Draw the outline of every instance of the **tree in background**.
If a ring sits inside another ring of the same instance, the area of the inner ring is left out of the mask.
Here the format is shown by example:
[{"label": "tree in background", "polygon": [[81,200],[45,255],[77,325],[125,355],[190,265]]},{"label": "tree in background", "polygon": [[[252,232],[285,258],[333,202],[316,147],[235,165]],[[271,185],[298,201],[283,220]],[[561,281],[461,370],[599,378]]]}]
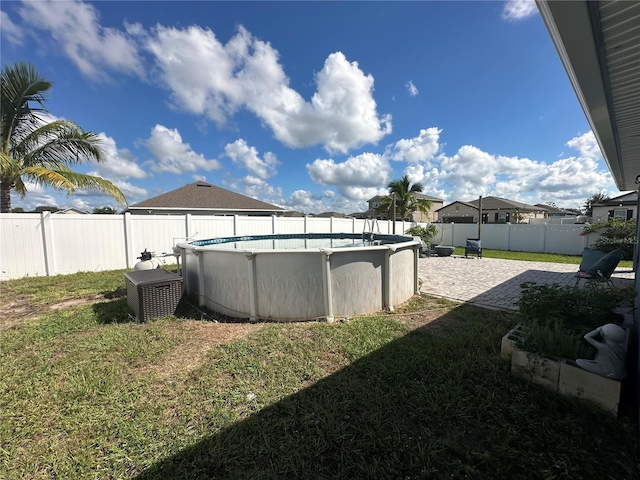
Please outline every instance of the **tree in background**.
[{"label": "tree in background", "polygon": [[593,216],[593,205],[596,204],[605,202],[611,199],[610,197],[604,193],[596,193],[588,198],[585,202],[583,207],[584,209],[584,215],[591,217]]},{"label": "tree in background", "polygon": [[38,206],[33,209],[30,213],[40,213],[46,211],[53,213],[57,212],[61,210],[58,207],[45,205],[46,206]]},{"label": "tree in background", "polygon": [[93,209],[93,214],[116,214],[117,210],[115,208],[108,206],[104,206],[106,207],[97,207]]},{"label": "tree in background", "polygon": [[585,227],[580,235],[586,235],[590,233],[600,233],[600,238],[594,242],[593,246],[597,249],[608,252],[612,251],[622,246],[624,254],[623,258],[627,260],[633,259],[633,253],[636,240],[636,219],[625,220],[612,218],[605,221],[595,222]]},{"label": "tree in background", "polygon": [[97,190],[109,194],[120,203],[127,203],[123,193],[112,183],[99,177],[74,172],[68,165],[94,161],[101,162],[103,158],[99,137],[91,132],[86,132],[73,122],[62,120],[46,121],[46,95],[53,84],[39,74],[33,65],[24,62],[3,67],[0,77],[1,116],[0,121],[0,213],[11,213],[11,191],[15,190],[23,198],[27,192],[25,180],[73,193],[76,188]]},{"label": "tree in background", "polygon": [[418,199],[415,194],[423,192],[423,186],[419,183],[411,184],[408,175],[404,175],[400,180],[391,181],[388,185],[390,195],[383,198],[380,205],[377,209],[378,213],[387,212],[391,218],[391,209],[392,199],[391,194],[395,194],[396,204],[396,219],[399,220],[407,219],[411,220],[412,215],[417,211],[427,214],[431,207],[431,202],[426,199]]}]

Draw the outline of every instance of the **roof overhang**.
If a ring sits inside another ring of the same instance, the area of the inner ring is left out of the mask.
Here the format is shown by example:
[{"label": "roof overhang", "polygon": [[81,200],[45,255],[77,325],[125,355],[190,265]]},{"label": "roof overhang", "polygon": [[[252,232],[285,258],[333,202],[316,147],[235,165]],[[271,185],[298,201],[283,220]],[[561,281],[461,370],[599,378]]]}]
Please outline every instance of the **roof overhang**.
[{"label": "roof overhang", "polygon": [[640,174],[640,2],[635,1],[535,0],[585,114],[599,144],[605,160],[620,191],[638,189],[637,179]]}]

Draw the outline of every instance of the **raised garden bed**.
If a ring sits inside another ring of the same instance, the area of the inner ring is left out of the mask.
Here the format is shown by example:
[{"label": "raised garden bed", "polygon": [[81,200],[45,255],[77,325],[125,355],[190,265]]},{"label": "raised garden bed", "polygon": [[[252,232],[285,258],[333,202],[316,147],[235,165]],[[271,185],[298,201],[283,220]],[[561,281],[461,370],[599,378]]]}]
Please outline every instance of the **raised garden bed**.
[{"label": "raised garden bed", "polygon": [[[564,395],[584,399],[617,417],[622,387],[622,381],[604,377],[580,368],[574,361],[564,358],[549,356],[545,356],[523,350],[518,345],[518,341],[525,332],[526,327],[519,323],[502,338],[501,357],[511,365],[511,372],[513,376],[538,384]],[[626,324],[624,328],[630,329]]]}]

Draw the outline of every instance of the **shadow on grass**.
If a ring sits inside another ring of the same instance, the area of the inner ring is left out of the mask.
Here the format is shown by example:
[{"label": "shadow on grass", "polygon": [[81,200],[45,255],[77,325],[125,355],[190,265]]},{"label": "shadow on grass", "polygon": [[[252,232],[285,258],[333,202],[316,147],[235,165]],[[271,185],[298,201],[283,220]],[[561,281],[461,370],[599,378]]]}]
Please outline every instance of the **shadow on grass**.
[{"label": "shadow on grass", "polygon": [[[539,387],[514,381],[510,377],[508,366],[499,360],[500,338],[514,321],[507,315],[462,305],[428,324],[365,355],[348,366],[228,427],[213,432],[199,442],[155,464],[139,475],[137,479],[222,478],[226,479],[283,478],[485,478],[500,479],[566,478],[634,478],[634,442],[632,432],[602,413],[559,397]],[[415,320],[409,313],[407,324]]]}]

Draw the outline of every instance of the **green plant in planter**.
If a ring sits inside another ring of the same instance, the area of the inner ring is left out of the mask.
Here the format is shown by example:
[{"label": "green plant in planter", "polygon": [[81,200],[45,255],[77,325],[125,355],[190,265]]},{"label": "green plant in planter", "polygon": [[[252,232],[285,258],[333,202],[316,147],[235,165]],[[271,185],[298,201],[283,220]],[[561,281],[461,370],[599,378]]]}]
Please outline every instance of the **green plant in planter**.
[{"label": "green plant in planter", "polygon": [[571,359],[584,358],[593,358],[594,354],[593,348],[586,344],[583,340],[583,336],[567,330],[561,320],[544,323],[534,320],[527,327],[520,338],[517,343],[520,348],[529,352],[541,355],[560,357]]},{"label": "green plant in planter", "polygon": [[585,333],[597,327],[607,323],[619,321],[619,316],[612,313],[612,309],[617,305],[633,298],[633,288],[627,288],[603,289],[594,284],[588,284],[583,288],[572,286],[561,286],[557,284],[547,285],[538,285],[533,282],[528,282],[521,285],[521,296],[517,303],[522,320],[525,325],[529,326],[536,322],[541,325],[550,325],[557,320],[561,320],[564,327],[575,333]]},{"label": "green plant in planter", "polygon": [[406,230],[405,233],[406,234],[414,236],[419,236],[422,240],[427,246],[431,246],[431,240],[438,232],[436,225],[431,224],[426,227],[422,227],[418,225],[415,225]]}]

